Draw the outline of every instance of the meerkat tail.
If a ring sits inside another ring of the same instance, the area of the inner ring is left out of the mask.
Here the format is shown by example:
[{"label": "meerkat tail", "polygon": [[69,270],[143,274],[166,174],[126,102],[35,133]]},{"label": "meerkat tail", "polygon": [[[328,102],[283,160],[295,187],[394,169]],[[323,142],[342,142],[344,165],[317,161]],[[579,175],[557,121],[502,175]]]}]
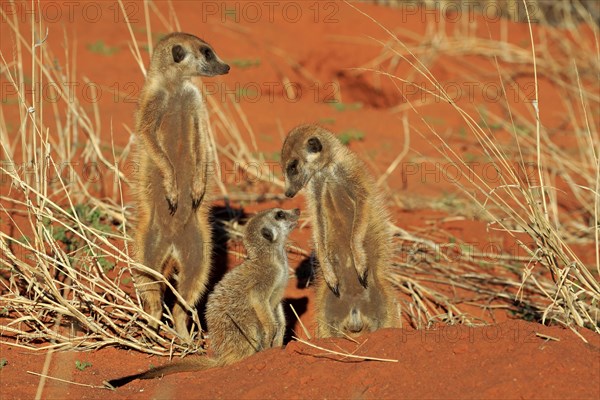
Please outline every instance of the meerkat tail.
[{"label": "meerkat tail", "polygon": [[123,377],[104,382],[105,386],[109,388],[117,388],[125,385],[137,379],[151,379],[158,378],[163,376],[181,372],[188,372],[201,371],[222,365],[223,363],[216,359],[205,357],[195,357],[193,358],[151,369],[144,372]]}]

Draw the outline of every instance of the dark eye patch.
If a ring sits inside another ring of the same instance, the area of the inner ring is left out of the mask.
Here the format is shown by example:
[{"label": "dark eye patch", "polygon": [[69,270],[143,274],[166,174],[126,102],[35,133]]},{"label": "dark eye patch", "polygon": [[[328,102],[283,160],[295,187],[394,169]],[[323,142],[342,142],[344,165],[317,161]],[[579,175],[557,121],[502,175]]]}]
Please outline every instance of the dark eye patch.
[{"label": "dark eye patch", "polygon": [[172,53],[173,59],[175,63],[179,63],[185,58],[186,52],[184,48],[180,45],[176,45],[172,47]]},{"label": "dark eye patch", "polygon": [[298,167],[298,160],[292,160],[288,165],[286,170],[288,175],[296,175],[298,172],[297,165]]},{"label": "dark eye patch", "polygon": [[307,142],[307,149],[309,153],[317,153],[321,152],[322,148],[322,145],[319,139],[315,137],[311,137]]},{"label": "dark eye patch", "polygon": [[282,210],[278,211],[275,215],[275,219],[277,220],[281,220],[285,219],[285,214]]},{"label": "dark eye patch", "polygon": [[271,230],[265,227],[264,226],[261,230],[261,233],[263,237],[264,238],[270,242],[273,242],[274,238],[273,234]]},{"label": "dark eye patch", "polygon": [[204,57],[206,61],[210,61],[214,59],[214,54],[212,50],[210,48],[206,47],[202,47],[201,50],[201,52]]}]

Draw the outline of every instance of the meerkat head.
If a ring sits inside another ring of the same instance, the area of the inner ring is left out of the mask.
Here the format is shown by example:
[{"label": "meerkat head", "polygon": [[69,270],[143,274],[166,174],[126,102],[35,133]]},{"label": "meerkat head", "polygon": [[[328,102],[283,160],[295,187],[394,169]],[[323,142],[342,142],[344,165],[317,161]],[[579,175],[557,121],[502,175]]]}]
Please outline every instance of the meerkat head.
[{"label": "meerkat head", "polygon": [[294,197],[310,180],[317,172],[323,172],[334,158],[335,153],[339,151],[342,145],[336,137],[330,132],[323,128],[316,125],[302,125],[293,129],[288,135],[284,142],[281,154],[281,166],[284,172],[286,190],[284,194],[288,197]]},{"label": "meerkat head", "polygon": [[209,44],[194,35],[176,32],[166,36],[158,42],[153,54],[149,73],[157,73],[169,77],[180,77],[189,78],[195,76],[211,76],[227,74],[230,69],[229,65],[222,61]]},{"label": "meerkat head", "polygon": [[273,253],[274,249],[283,248],[289,234],[297,225],[300,213],[300,209],[286,210],[278,208],[272,208],[258,213],[249,220],[246,225],[244,239],[244,244],[249,258],[252,259],[258,258],[265,259],[265,255]]}]

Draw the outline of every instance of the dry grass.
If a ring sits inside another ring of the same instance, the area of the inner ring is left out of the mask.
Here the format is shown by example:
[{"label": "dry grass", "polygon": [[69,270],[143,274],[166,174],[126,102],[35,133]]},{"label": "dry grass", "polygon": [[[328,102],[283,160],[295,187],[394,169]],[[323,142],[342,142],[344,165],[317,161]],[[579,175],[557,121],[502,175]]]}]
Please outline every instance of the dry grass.
[{"label": "dry grass", "polygon": [[[363,360],[386,362],[391,362],[396,363],[400,360],[394,359],[387,359],[363,355],[359,355],[342,351],[337,351],[330,349],[325,348],[297,337],[293,337],[293,339],[313,349],[317,349],[323,352],[312,356],[319,357],[324,357],[331,358],[333,355],[335,360],[340,361],[344,361],[348,359],[360,360],[365,361]],[[362,346],[362,344],[359,344],[358,347]]]},{"label": "dry grass", "polygon": [[[50,68],[48,61],[57,59],[41,41],[46,32],[41,22],[26,33],[15,18],[3,14],[14,38],[14,60],[2,55],[1,73],[19,94],[18,135],[10,136],[4,110],[0,108],[1,166],[2,175],[0,249],[0,341],[34,350],[63,349],[96,349],[106,346],[121,346],[159,355],[182,355],[202,348],[198,314],[188,306],[193,317],[197,341],[192,347],[180,341],[169,319],[160,322],[160,335],[147,328],[148,319],[132,286],[132,268],[153,272],[134,260],[130,239],[130,225],[136,218],[122,199],[130,184],[123,169],[129,160],[131,142],[119,152],[102,136],[97,104],[90,113],[77,98],[68,103],[64,82],[77,81],[76,58],[66,37],[63,69]],[[460,184],[472,205],[478,208],[491,228],[511,233],[522,246],[524,257],[472,252],[449,260],[440,237],[430,232],[408,232],[396,226],[397,259],[391,279],[408,299],[402,303],[402,312],[412,325],[423,328],[437,321],[474,324],[483,323],[467,311],[474,306],[490,310],[506,308],[537,319],[556,321],[567,326],[584,326],[599,332],[598,320],[599,284],[590,267],[582,263],[571,243],[575,241],[599,243],[598,222],[600,181],[597,118],[594,114],[600,99],[590,86],[598,77],[598,48],[579,48],[587,42],[577,39],[553,52],[548,49],[553,33],[535,40],[536,51],[474,36],[451,38],[442,34],[443,26],[415,45],[405,44],[400,30],[382,45],[382,55],[362,69],[362,73],[385,66],[388,71],[379,75],[410,84],[411,79],[395,75],[394,66],[401,60],[413,66],[412,76],[432,82],[434,95],[448,101],[448,95],[423,62],[442,55],[482,55],[494,60],[499,81],[506,86],[516,79],[506,65],[533,70],[554,80],[562,92],[579,150],[575,157],[556,145],[538,117],[545,100],[536,96],[536,107],[528,113],[511,108],[510,101],[503,104],[508,120],[500,111],[487,115],[515,139],[508,145],[497,144],[488,126],[477,122],[482,115],[450,101],[451,106],[463,119],[471,135],[501,171],[502,182],[491,187],[481,175]],[[231,193],[218,175],[220,197],[226,201],[279,198],[283,181],[271,175],[258,152],[254,132],[240,105],[230,98],[224,104],[209,97],[212,142],[216,159],[234,164],[263,182],[267,193]],[[404,113],[403,128],[429,138],[445,160],[468,166],[428,122],[417,106],[410,104],[413,114],[428,127],[424,132],[410,126],[408,114]],[[561,214],[551,187],[560,176],[581,208],[590,216],[587,223]],[[100,196],[97,185],[76,168],[77,162],[98,166],[111,184],[107,196]],[[172,7],[165,17],[152,2],[144,2],[148,41],[153,37],[148,15],[157,15],[167,30],[179,29]],[[62,103],[44,104],[39,92],[25,90],[43,83],[62,91]],[[533,159],[536,163],[536,181],[522,179],[525,174],[511,163],[516,157],[522,167]],[[140,46],[130,26],[132,55],[145,74]],[[483,273],[478,266],[481,259],[503,268],[506,274]],[[382,184],[407,155],[404,149],[377,183]],[[240,234],[236,223],[226,225],[233,237]],[[523,137],[517,133],[521,125],[534,133]],[[592,20],[587,24],[598,40],[598,28]],[[529,248],[520,235],[525,234],[536,247]],[[596,274],[600,273],[600,256],[596,250]],[[59,40],[49,36],[45,42]]]},{"label": "dry grass", "polygon": [[[519,245],[525,258],[512,260],[521,265],[516,275],[518,280],[470,272],[467,260],[442,266],[430,262],[425,269],[412,262],[401,263],[394,281],[414,299],[409,308],[417,309],[410,318],[420,326],[438,318],[433,312],[440,309],[446,312],[442,318],[463,320],[467,317],[458,313],[457,304],[424,284],[429,281],[485,296],[488,301],[500,298],[515,300],[514,291],[541,322],[554,321],[569,327],[587,327],[599,333],[600,269],[598,220],[599,216],[600,139],[597,128],[600,99],[596,90],[600,62],[598,46],[598,23],[591,18],[583,18],[583,27],[569,31],[570,38],[564,38],[564,32],[552,29],[537,30],[535,35],[529,22],[530,40],[528,46],[516,46],[497,39],[479,37],[466,25],[454,36],[447,35],[444,25],[431,31],[415,45],[414,35],[398,31],[393,32],[365,14],[374,23],[379,25],[391,38],[387,43],[379,42],[384,50],[378,58],[357,72],[369,71],[404,85],[417,85],[424,81],[429,83],[428,97],[443,101],[462,118],[467,130],[498,173],[499,182],[491,183],[475,171],[456,183],[470,201],[479,207],[483,219],[488,221],[489,229],[509,233]],[[440,56],[457,56],[476,55],[491,60],[502,89],[501,110],[485,115],[467,101],[455,102],[428,67]],[[542,77],[554,83],[561,93],[561,101],[568,114],[570,129],[577,143],[575,155],[557,142],[539,115],[548,99],[539,97],[539,81]],[[408,108],[427,129],[418,133],[429,140],[445,162],[460,166],[465,171],[472,171],[467,162],[427,120],[418,105],[407,98]],[[516,85],[515,78],[510,72],[511,67],[518,71],[528,70],[533,75],[535,92],[526,115],[507,95],[508,85]],[[584,218],[577,218],[561,209],[557,201],[558,181],[565,182],[568,193],[576,203],[571,212],[584,210]],[[595,268],[583,263],[574,245],[580,243],[595,244]],[[499,141],[484,117],[499,125],[512,138],[506,143]],[[407,77],[394,74],[399,59],[411,66]],[[592,44],[580,33],[587,30],[594,37]],[[415,272],[431,276],[415,279]],[[527,167],[533,167],[534,174],[528,174]],[[409,39],[400,39],[404,33]],[[520,132],[523,126],[528,134]]]}]

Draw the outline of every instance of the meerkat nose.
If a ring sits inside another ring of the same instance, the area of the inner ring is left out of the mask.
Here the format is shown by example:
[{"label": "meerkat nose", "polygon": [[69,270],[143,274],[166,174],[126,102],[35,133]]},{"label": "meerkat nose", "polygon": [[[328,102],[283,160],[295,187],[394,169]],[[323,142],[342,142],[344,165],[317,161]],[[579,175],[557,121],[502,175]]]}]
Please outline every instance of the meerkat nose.
[{"label": "meerkat nose", "polygon": [[230,66],[227,64],[225,64],[224,67],[224,72],[226,75],[229,71],[230,70]]},{"label": "meerkat nose", "polygon": [[292,189],[288,189],[287,191],[286,189],[285,196],[289,198],[290,198],[294,197],[294,193],[295,194]]},{"label": "meerkat nose", "polygon": [[301,214],[299,213],[301,213],[299,208],[294,208],[296,209],[293,209],[294,214],[298,216]]}]

